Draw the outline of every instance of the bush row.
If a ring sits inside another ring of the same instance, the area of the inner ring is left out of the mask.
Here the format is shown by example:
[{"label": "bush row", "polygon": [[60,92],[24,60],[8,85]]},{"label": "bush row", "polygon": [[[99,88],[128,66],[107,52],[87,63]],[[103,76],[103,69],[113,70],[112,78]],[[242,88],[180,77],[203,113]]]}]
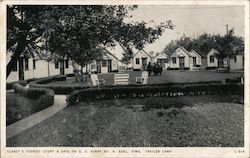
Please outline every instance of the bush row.
[{"label": "bush row", "polygon": [[13,89],[13,85],[17,83],[22,84],[20,85],[27,86],[25,85],[33,81],[38,80],[36,78],[32,78],[32,79],[23,80],[9,83],[6,83],[6,88],[7,90],[12,89]]},{"label": "bush row", "polygon": [[191,95],[196,95],[219,94],[235,94],[242,95],[244,92],[244,87],[243,85],[239,85],[233,84],[234,85],[226,84],[199,84],[193,85],[189,84],[191,85],[164,85],[158,86],[160,85],[134,86],[124,86],[110,87],[92,88],[81,90],[75,91],[71,93],[67,96],[67,101],[68,105],[73,105],[83,101],[89,101],[100,100],[120,98],[146,97],[153,96],[168,96]]},{"label": "bush row", "polygon": [[227,78],[226,77],[225,82],[231,84],[236,84],[241,83],[241,77],[238,77],[233,79]]},{"label": "bush row", "polygon": [[37,110],[41,110],[50,106],[54,104],[54,91],[46,88],[27,88],[22,85],[19,83],[15,83],[13,86],[15,92],[24,97],[30,98],[31,99],[36,100],[37,107]]},{"label": "bush row", "polygon": [[57,94],[68,94],[75,90],[83,89],[85,88],[89,88],[85,86],[84,85],[82,86],[77,86],[73,85],[71,86],[63,87],[59,85],[48,85],[47,83],[53,82],[56,81],[65,81],[67,77],[71,77],[75,76],[72,74],[68,74],[70,75],[63,75],[55,76],[44,78],[34,81],[30,82],[29,86],[35,88],[47,88],[51,89]]}]

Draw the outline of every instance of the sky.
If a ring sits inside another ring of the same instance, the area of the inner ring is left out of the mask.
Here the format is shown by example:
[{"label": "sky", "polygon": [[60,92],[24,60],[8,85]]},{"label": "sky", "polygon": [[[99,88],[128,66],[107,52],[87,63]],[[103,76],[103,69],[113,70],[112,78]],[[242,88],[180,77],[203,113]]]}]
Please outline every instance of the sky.
[{"label": "sky", "polygon": [[[152,44],[147,44],[144,49],[144,50],[148,52],[152,51],[157,52],[162,52],[165,47],[171,40],[175,40],[180,38],[184,34],[189,37],[195,38],[199,35],[204,33],[213,34],[219,34],[224,35],[226,32],[226,26],[227,24],[229,29],[234,28],[235,30],[235,35],[244,36],[244,6],[181,6],[146,5],[139,5],[137,9],[129,13],[133,17],[125,20],[125,22],[131,22],[129,21],[138,22],[144,21],[148,23],[148,26],[154,26],[166,21],[171,20],[175,26],[173,30],[166,29],[162,36]],[[122,58],[122,49],[118,46],[113,49],[109,49],[111,53],[115,54],[118,58]],[[152,20],[155,22],[150,22]]]}]

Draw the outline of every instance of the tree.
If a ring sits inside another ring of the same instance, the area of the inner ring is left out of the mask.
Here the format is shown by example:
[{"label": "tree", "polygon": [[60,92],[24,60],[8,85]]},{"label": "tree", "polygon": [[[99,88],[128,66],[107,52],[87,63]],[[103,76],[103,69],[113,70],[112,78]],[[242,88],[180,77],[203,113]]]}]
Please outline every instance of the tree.
[{"label": "tree", "polygon": [[[49,41],[49,46],[52,52],[65,56],[81,64],[86,64],[94,59],[92,53],[97,52],[95,48],[102,47],[113,47],[118,44],[124,49],[124,61],[129,62],[132,57],[132,48],[142,49],[146,43],[151,43],[157,39],[161,35],[165,28],[173,28],[171,22],[166,23],[162,23],[154,28],[147,27],[145,22],[137,23],[125,23],[123,19],[128,18],[127,13],[132,10],[136,9],[136,6],[105,6],[70,6],[58,7],[55,12],[59,12],[54,15],[58,15],[57,20],[54,24],[54,30],[51,34]],[[98,55],[93,55],[96,57]],[[81,58],[79,62],[79,57]]]},{"label": "tree", "polygon": [[206,33],[205,33],[194,39],[189,38],[184,35],[179,39],[174,41],[172,41],[165,47],[164,52],[170,55],[171,55],[179,45],[184,47],[185,48],[189,51],[194,50],[198,52],[204,57],[206,57],[208,52],[213,48],[217,50],[219,52],[218,57],[222,62],[224,58],[229,58],[233,57],[239,52],[243,52],[244,50],[244,40],[242,37],[234,36],[234,29],[230,30],[229,29],[229,33],[223,36],[219,35],[210,35]]},{"label": "tree", "polygon": [[131,61],[131,60],[133,56],[133,51],[132,50],[128,48],[129,49],[122,47],[124,52],[123,55],[122,60],[121,58],[121,62],[122,62],[128,66],[129,63],[130,65]]},{"label": "tree", "polygon": [[215,49],[219,52],[218,56],[222,61],[225,58],[231,58],[235,56],[238,52],[243,52],[244,50],[244,39],[241,37],[234,36],[234,29],[231,29],[227,34],[223,36],[219,35],[218,35],[215,37],[216,41]]},{"label": "tree", "polygon": [[16,6],[11,5],[7,6],[7,50],[11,49],[13,50],[13,54],[11,59],[7,65],[7,70],[6,77],[8,77],[14,67],[16,62],[20,59],[20,56],[24,51],[27,47],[32,48],[38,41],[37,40],[43,35],[45,28],[45,22],[47,19],[48,14],[51,10],[51,7],[47,6],[41,6],[37,7],[29,6]]},{"label": "tree", "polygon": [[[128,50],[132,48],[141,49],[143,48],[145,44],[154,42],[162,33],[167,28],[174,28],[170,20],[166,24],[162,23],[154,28],[147,27],[145,22],[137,23],[125,23],[123,19],[128,18],[127,13],[137,8],[137,6],[124,6],[120,5],[116,6],[114,5],[110,6],[100,5],[96,6],[92,5],[86,6],[8,6],[8,43],[7,41],[8,48],[12,47],[17,43],[13,56],[7,67],[7,76],[10,74],[16,61],[20,58],[21,53],[25,50],[26,47],[36,47],[37,40],[43,36],[47,36],[45,44],[46,52],[54,53],[60,56],[62,59],[67,58],[75,61],[77,56],[84,60],[82,63],[86,63],[93,57],[92,54],[94,49],[100,46],[106,47],[110,47],[114,46],[118,43]],[[49,30],[47,35],[45,30]]]}]

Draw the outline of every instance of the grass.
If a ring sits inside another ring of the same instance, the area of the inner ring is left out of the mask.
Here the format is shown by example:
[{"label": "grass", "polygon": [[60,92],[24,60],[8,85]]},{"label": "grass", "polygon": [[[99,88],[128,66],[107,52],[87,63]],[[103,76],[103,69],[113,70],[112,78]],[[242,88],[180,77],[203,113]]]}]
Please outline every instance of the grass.
[{"label": "grass", "polygon": [[218,96],[211,95],[207,96],[189,96],[167,97],[155,97],[132,99],[118,99],[94,102],[82,102],[77,105],[68,107],[46,120],[22,133],[7,140],[7,146],[37,146],[41,147],[54,146],[111,147],[189,147],[240,147],[244,146],[244,119],[243,96]]},{"label": "grass", "polygon": [[[233,72],[227,73],[222,73],[214,71],[203,70],[199,71],[188,71],[170,70],[164,70],[161,76],[156,76],[150,75],[148,80],[148,84],[154,84],[171,83],[175,82],[176,83],[181,83],[207,81],[222,81],[222,83],[225,83],[225,79],[227,78],[231,78],[232,79],[240,76],[242,73]],[[109,73],[111,74],[98,74],[99,78],[101,79],[105,79],[106,83],[106,85],[112,85],[114,82],[114,74]],[[129,79],[129,83],[132,84],[137,84],[135,79],[136,77],[140,77],[142,72],[140,71],[129,71],[123,73],[129,73],[130,78]]]},{"label": "grass", "polygon": [[20,96],[13,92],[7,92],[6,95],[6,124],[9,125],[13,123],[31,115],[37,111],[35,111],[36,101],[34,100],[32,100],[28,98]]},{"label": "grass", "polygon": [[[234,72],[228,73],[221,73],[214,71],[200,70],[202,71],[190,71],[168,70],[164,70],[161,76],[154,76],[151,74],[148,79],[148,84],[152,84],[173,83],[173,82],[178,83],[197,82],[204,81],[202,82],[209,81],[222,81],[224,84],[226,78],[230,78],[232,79],[238,77],[240,77],[241,73]],[[85,85],[87,87],[92,85],[90,78],[88,78],[86,82],[76,82],[74,77],[70,77],[65,81],[57,81],[49,83],[46,84],[51,85],[66,87],[74,87],[81,86]],[[113,85],[114,81],[114,73],[108,73],[106,74],[98,74],[99,79],[104,79],[105,81],[105,85]],[[123,73],[129,73],[129,83],[132,84],[139,84],[137,83],[136,82],[136,77],[140,77],[142,72],[140,71],[128,71]]]}]

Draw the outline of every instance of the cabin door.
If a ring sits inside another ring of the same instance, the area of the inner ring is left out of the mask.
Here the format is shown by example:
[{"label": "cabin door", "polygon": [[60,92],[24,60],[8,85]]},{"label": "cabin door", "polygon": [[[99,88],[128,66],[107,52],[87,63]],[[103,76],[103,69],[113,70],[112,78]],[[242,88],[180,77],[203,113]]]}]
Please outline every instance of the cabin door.
[{"label": "cabin door", "polygon": [[181,70],[183,70],[185,66],[185,62],[184,57],[179,57],[179,66]]},{"label": "cabin door", "polygon": [[193,57],[193,65],[195,68],[197,63],[196,62],[196,57]]},{"label": "cabin door", "polygon": [[142,58],[142,66],[143,70],[146,70],[147,64],[147,58]]},{"label": "cabin door", "polygon": [[108,72],[111,72],[112,70],[112,64],[111,60],[108,60]]},{"label": "cabin door", "polygon": [[97,73],[101,73],[101,71],[102,61],[98,60],[97,62],[96,60],[96,69]]},{"label": "cabin door", "polygon": [[64,61],[60,61],[59,63],[60,69],[60,75],[64,75],[65,73],[64,65]]}]

